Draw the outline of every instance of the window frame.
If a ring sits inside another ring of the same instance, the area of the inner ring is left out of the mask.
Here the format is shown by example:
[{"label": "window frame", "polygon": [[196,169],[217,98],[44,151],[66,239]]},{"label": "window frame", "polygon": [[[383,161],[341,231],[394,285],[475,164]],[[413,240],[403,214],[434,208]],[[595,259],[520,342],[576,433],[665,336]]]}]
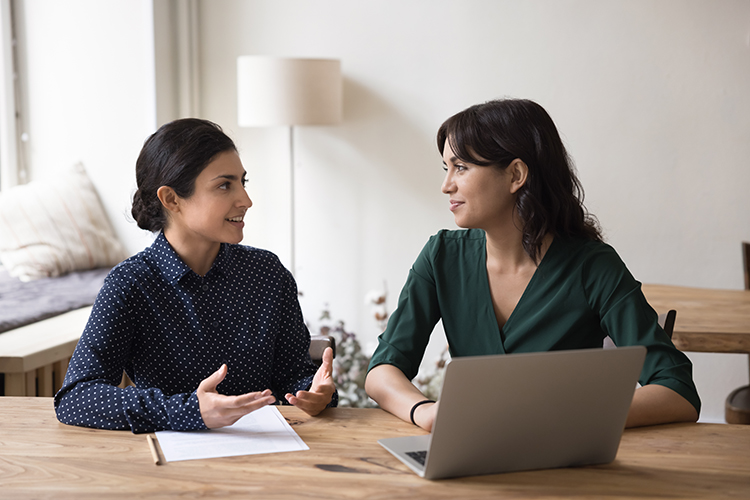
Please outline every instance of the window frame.
[{"label": "window frame", "polygon": [[26,170],[24,164],[23,145],[21,132],[22,128],[21,122],[22,118],[20,102],[20,83],[18,65],[16,18],[16,0],[0,0],[0,69],[2,73],[0,80],[0,191],[8,189],[26,181]]}]

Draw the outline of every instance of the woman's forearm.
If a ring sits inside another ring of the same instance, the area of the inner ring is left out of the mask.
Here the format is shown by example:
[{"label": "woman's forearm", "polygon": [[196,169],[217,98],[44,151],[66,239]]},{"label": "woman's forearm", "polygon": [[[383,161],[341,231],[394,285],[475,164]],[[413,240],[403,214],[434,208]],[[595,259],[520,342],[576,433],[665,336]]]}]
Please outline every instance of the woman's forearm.
[{"label": "woman's forearm", "polygon": [[426,398],[409,380],[400,369],[392,365],[383,364],[375,367],[368,373],[365,383],[365,388],[368,395],[378,403],[380,407],[409,423],[411,409],[414,404]]},{"label": "woman's forearm", "polygon": [[656,384],[651,384],[638,388],[635,392],[626,423],[626,427],[634,427],[679,422],[695,422],[698,418],[698,413],[691,403],[676,392],[667,387]]}]

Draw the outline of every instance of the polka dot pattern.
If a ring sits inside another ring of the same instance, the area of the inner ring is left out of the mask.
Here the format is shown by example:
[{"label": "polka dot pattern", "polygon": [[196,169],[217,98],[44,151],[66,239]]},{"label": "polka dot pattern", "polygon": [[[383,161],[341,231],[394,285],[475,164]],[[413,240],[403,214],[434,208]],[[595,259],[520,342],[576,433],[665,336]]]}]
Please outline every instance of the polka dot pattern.
[{"label": "polka dot pattern", "polygon": [[[195,392],[200,382],[226,363],[229,373],[217,389],[221,394],[236,395],[270,388],[279,401],[284,401],[284,394],[309,388],[316,369],[309,356],[310,337],[301,314],[294,279],[273,253],[248,246],[223,244],[211,270],[204,276],[196,275],[179,257],[161,233],[149,248],[119,264],[110,272],[94,304],[91,315],[71,360],[62,388],[55,397],[55,407],[59,421],[67,424],[106,429],[129,429],[137,433],[161,430],[190,430],[205,429]],[[117,388],[124,368],[136,387]],[[337,404],[336,393],[330,406]]]}]

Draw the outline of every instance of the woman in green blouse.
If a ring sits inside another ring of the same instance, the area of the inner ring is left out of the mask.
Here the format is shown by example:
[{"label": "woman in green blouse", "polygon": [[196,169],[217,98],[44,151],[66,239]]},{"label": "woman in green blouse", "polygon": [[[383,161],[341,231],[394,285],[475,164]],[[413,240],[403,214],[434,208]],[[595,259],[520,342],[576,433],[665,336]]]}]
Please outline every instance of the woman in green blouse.
[{"label": "woman in green blouse", "polygon": [[428,401],[410,381],[416,376],[434,325],[442,319],[452,357],[601,347],[606,335],[618,345],[645,345],[648,351],[640,379],[641,387],[635,393],[626,426],[697,420],[701,404],[692,379],[692,365],[686,356],[676,349],[657,321],[657,314],[647,303],[637,282],[612,247],[603,243],[598,222],[584,209],[582,189],[553,121],[542,107],[529,100],[504,99],[473,106],[449,118],[438,130],[437,141],[447,173],[441,191],[449,196],[449,207],[460,230],[444,230],[430,238],[411,269],[397,306],[372,358],[366,381],[366,391],[383,409],[430,431],[439,403]]}]

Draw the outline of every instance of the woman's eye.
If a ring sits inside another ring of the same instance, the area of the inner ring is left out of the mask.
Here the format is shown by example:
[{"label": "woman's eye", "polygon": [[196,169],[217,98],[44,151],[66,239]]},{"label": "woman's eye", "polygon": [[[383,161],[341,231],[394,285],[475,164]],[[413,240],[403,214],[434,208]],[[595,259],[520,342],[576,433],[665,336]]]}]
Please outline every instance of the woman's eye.
[{"label": "woman's eye", "polygon": [[241,181],[241,183],[244,189],[245,186],[246,188],[247,180],[248,179],[243,178]]}]

